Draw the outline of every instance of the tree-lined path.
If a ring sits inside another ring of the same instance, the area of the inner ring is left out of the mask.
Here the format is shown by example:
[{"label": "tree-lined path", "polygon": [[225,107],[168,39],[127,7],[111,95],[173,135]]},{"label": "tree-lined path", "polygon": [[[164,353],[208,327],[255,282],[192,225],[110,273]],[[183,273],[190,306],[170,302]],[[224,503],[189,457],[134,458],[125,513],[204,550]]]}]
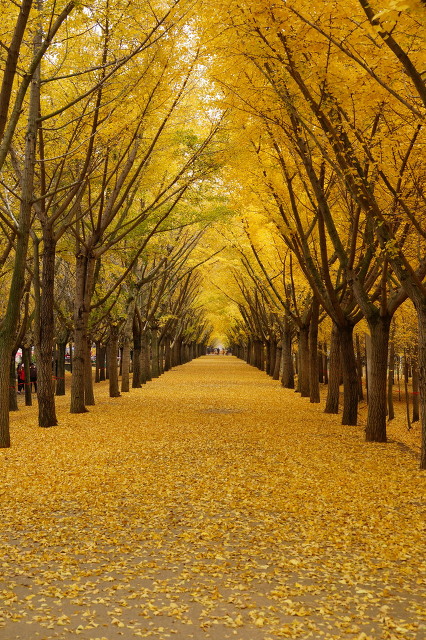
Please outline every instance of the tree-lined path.
[{"label": "tree-lined path", "polygon": [[426,636],[425,585],[425,477],[417,468],[416,456],[395,442],[384,444],[365,443],[362,427],[341,427],[334,417],[233,356],[205,356],[170,371],[132,393],[110,400],[106,383],[101,383],[96,406],[86,415],[68,414],[66,399],[58,398],[59,427],[41,430],[34,425],[34,407],[27,407],[12,416],[13,448],[0,451],[2,478],[0,637],[5,640],[69,638],[77,635],[84,640],[146,638],[273,640],[280,638],[333,638],[422,640]]}]

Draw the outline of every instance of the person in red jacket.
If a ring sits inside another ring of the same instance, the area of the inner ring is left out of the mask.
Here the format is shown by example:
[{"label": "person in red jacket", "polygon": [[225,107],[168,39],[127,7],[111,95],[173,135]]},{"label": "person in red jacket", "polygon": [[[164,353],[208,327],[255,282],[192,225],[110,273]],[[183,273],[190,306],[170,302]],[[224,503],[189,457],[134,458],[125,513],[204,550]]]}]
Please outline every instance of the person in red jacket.
[{"label": "person in red jacket", "polygon": [[24,390],[25,380],[25,372],[24,367],[20,362],[17,367],[18,387],[18,393],[20,393]]}]

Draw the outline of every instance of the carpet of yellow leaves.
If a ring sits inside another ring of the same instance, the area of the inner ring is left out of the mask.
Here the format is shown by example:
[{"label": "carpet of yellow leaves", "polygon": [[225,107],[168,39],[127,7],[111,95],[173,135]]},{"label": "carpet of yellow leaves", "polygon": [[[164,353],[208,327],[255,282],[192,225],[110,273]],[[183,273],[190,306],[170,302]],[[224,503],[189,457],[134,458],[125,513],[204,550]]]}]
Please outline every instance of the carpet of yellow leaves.
[{"label": "carpet of yellow leaves", "polygon": [[68,415],[68,399],[61,399],[57,408],[61,426],[45,430],[35,427],[35,408],[24,408],[12,417],[13,448],[0,451],[2,517],[0,524],[0,639],[5,640],[53,640],[77,636],[83,640],[116,640],[129,638],[239,640],[316,639],[401,640],[426,638],[425,474],[418,470],[416,457],[395,441],[385,445],[364,443],[362,428],[340,427],[338,417],[324,415],[322,410],[232,356],[206,356],[169,372],[141,389],[116,399],[107,398],[107,384],[97,385],[98,405],[85,415]]}]

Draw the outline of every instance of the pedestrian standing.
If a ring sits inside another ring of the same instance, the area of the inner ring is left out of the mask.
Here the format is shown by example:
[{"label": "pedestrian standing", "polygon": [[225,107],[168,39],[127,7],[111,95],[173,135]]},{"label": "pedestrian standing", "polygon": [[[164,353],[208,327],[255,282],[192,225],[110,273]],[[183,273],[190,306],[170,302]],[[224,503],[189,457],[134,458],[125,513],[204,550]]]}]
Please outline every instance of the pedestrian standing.
[{"label": "pedestrian standing", "polygon": [[33,392],[37,392],[37,369],[35,364],[31,362],[30,369],[30,380],[31,388],[35,391]]},{"label": "pedestrian standing", "polygon": [[19,395],[24,389],[25,381],[25,372],[23,364],[19,363],[17,367],[18,387],[18,391]]}]

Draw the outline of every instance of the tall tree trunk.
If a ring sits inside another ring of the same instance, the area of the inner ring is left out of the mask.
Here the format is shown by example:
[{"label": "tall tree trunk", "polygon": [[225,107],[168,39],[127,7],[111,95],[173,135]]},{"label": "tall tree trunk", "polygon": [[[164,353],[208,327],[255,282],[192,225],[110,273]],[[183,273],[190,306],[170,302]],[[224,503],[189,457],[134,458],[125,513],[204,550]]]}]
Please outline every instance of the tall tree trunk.
[{"label": "tall tree trunk", "polygon": [[[38,67],[32,79],[31,84],[27,127],[25,137],[25,146],[24,165],[21,179],[20,210],[18,222],[18,233],[16,239],[15,255],[9,293],[6,305],[6,309],[0,329],[0,448],[10,448],[9,407],[10,360],[19,320],[21,297],[24,289],[26,264],[32,211],[37,132],[40,100],[40,68]],[[39,49],[42,38],[41,29],[37,29],[34,38],[34,50]]]},{"label": "tall tree trunk", "polygon": [[31,350],[31,347],[25,346],[22,349],[22,360],[24,365],[25,377],[25,406],[32,406],[32,395],[30,379]]},{"label": "tall tree trunk", "polygon": [[250,339],[247,343],[247,345],[246,360],[247,364],[253,364],[253,343]]},{"label": "tall tree trunk", "polygon": [[411,429],[410,406],[410,398],[408,386],[409,380],[409,366],[407,352],[406,348],[404,348],[404,390],[406,410],[407,427],[409,431]]},{"label": "tall tree trunk", "polygon": [[68,346],[69,350],[69,361],[70,371],[72,374],[73,370],[73,359],[74,355],[73,342],[70,341]]},{"label": "tall tree trunk", "polygon": [[132,329],[133,337],[133,367],[132,388],[141,388],[141,338],[140,325],[139,320],[135,312],[133,319]]},{"label": "tall tree trunk", "polygon": [[340,327],[340,342],[341,362],[343,377],[344,392],[342,421],[342,425],[356,426],[357,422],[358,402],[358,384],[356,362],[353,341],[353,325],[344,327]]},{"label": "tall tree trunk", "polygon": [[328,386],[327,398],[326,402],[325,413],[338,414],[339,410],[340,389],[341,369],[340,344],[340,333],[337,325],[333,323],[330,345],[329,367]]},{"label": "tall tree trunk", "polygon": [[356,334],[356,350],[357,372],[358,377],[359,399],[360,401],[364,399],[362,383],[362,369],[363,371],[362,362],[361,348],[360,343],[359,334]]},{"label": "tall tree trunk", "polygon": [[92,342],[89,337],[86,344],[85,365],[84,383],[85,403],[88,406],[94,406],[95,402],[93,384],[93,374],[91,358],[91,350]]},{"label": "tall tree trunk", "polygon": [[183,339],[184,338],[181,338],[178,344],[179,349],[178,358],[178,364],[181,365],[185,363],[185,345]]},{"label": "tall tree trunk", "polygon": [[164,344],[161,342],[159,346],[159,372],[161,376],[164,372],[164,353],[165,349],[164,348]]},{"label": "tall tree trunk", "polygon": [[36,321],[36,338],[37,374],[38,420],[40,427],[46,428],[57,425],[55,401],[55,386],[53,376],[53,361],[52,357],[54,342],[54,289],[56,246],[56,242],[53,236],[53,230],[50,225],[45,225],[43,229],[43,254],[41,288],[40,294],[39,317]]},{"label": "tall tree trunk", "polygon": [[426,300],[423,300],[417,303],[416,306],[418,317],[418,340],[419,350],[418,357],[419,379],[420,419],[421,417],[421,444],[420,469],[426,469]]},{"label": "tall tree trunk", "polygon": [[366,429],[366,440],[374,442],[386,442],[387,438],[386,433],[387,385],[387,374],[388,348],[391,318],[389,315],[381,316],[378,313],[368,319],[368,323],[371,337],[371,348],[368,387],[368,409]]},{"label": "tall tree trunk", "polygon": [[9,411],[18,411],[17,396],[17,385],[19,384],[19,380],[17,380],[16,359],[16,350],[14,350],[11,355],[9,365],[10,378],[9,391]]},{"label": "tall tree trunk", "polygon": [[275,360],[273,372],[272,376],[274,380],[279,380],[280,378],[280,370],[282,358],[282,343],[281,341],[276,344],[275,356]]},{"label": "tall tree trunk", "polygon": [[76,260],[76,289],[74,303],[74,346],[73,369],[71,388],[71,398],[70,413],[83,413],[87,411],[85,404],[85,360],[87,356],[88,324],[90,309],[91,293],[92,295],[95,260],[90,254],[88,255],[83,251],[79,251]]},{"label": "tall tree trunk", "polygon": [[57,343],[58,357],[57,365],[56,388],[56,396],[65,396],[65,363],[66,345],[66,341],[62,341]]},{"label": "tall tree trunk", "polygon": [[171,369],[172,363],[171,343],[171,339],[170,336],[165,336],[165,359],[164,370],[167,371]]},{"label": "tall tree trunk", "polygon": [[320,384],[324,384],[324,380],[323,359],[323,345],[320,341],[318,344],[318,362],[319,380]]},{"label": "tall tree trunk", "polygon": [[83,413],[87,411],[85,404],[84,384],[85,368],[85,362],[87,339],[87,312],[79,308],[76,312],[74,326],[74,344],[73,367],[71,386],[71,396],[70,413]]},{"label": "tall tree trunk", "polygon": [[108,348],[108,346],[106,343],[105,348],[105,380],[109,380],[109,373],[110,369],[109,358],[109,354],[110,352]]},{"label": "tall tree trunk", "polygon": [[100,341],[95,339],[95,383],[99,383],[100,381]]},{"label": "tall tree trunk", "polygon": [[127,302],[126,319],[122,331],[123,341],[121,359],[120,361],[121,365],[121,373],[122,377],[121,382],[121,391],[127,393],[130,389],[130,374],[131,360],[130,356],[132,339],[134,332],[134,324],[136,301],[134,294],[130,296]]},{"label": "tall tree trunk", "polygon": [[144,330],[141,335],[141,383],[144,384],[148,381],[152,379],[151,374],[150,350],[149,343],[149,338],[148,331]]},{"label": "tall tree trunk", "polygon": [[264,344],[263,341],[259,341],[259,368],[261,371],[265,371],[266,357],[266,349]]},{"label": "tall tree trunk", "polygon": [[118,370],[117,358],[119,346],[118,345],[118,337],[119,329],[117,325],[112,324],[110,328],[110,338],[108,343],[109,361],[109,397],[119,397],[120,395],[119,387]]},{"label": "tall tree trunk", "polygon": [[[389,344],[388,371],[387,395],[388,413],[388,421],[393,420],[395,416],[394,409],[393,396],[394,376],[395,354],[395,350],[393,338],[391,338]],[[394,326],[392,329],[392,335],[394,332]]]},{"label": "tall tree trunk", "polygon": [[122,346],[119,346],[118,352],[119,366],[119,376],[122,376],[122,372],[123,356],[122,352],[123,352]]},{"label": "tall tree trunk", "polygon": [[320,305],[315,295],[312,304],[312,314],[309,327],[309,359],[310,357],[309,369],[310,403],[320,403],[319,371],[318,360],[318,331],[319,315]]},{"label": "tall tree trunk", "polygon": [[411,357],[412,367],[412,392],[413,396],[412,405],[412,423],[419,421],[420,417],[419,409],[420,405],[419,400],[419,378],[417,360],[417,354],[416,353]]},{"label": "tall tree trunk", "polygon": [[173,364],[172,365],[173,367],[178,366],[182,364],[181,359],[181,352],[182,338],[178,337],[176,337],[174,341],[172,352],[173,356],[172,360]]},{"label": "tall tree trunk", "polygon": [[129,336],[123,336],[122,355],[122,369],[121,388],[121,392],[129,392],[130,388],[130,343]]},{"label": "tall tree trunk", "polygon": [[272,370],[272,361],[273,361],[275,357],[274,346],[272,338],[271,338],[267,340],[266,339],[265,348],[265,370],[268,375],[272,375],[271,368]]},{"label": "tall tree trunk", "polygon": [[309,325],[303,325],[299,330],[298,340],[299,360],[298,390],[301,394],[301,397],[310,397],[309,372],[309,365],[310,361],[309,352]]},{"label": "tall tree trunk", "polygon": [[323,343],[322,364],[324,379],[324,384],[328,385],[329,380],[328,373],[328,347],[327,342]]},{"label": "tall tree trunk", "polygon": [[286,315],[284,321],[282,343],[282,365],[281,382],[283,387],[291,389],[294,389],[294,369],[292,351],[292,331],[290,323]]},{"label": "tall tree trunk", "polygon": [[99,380],[100,382],[105,381],[106,377],[106,346],[102,344],[100,344],[99,349]]}]

